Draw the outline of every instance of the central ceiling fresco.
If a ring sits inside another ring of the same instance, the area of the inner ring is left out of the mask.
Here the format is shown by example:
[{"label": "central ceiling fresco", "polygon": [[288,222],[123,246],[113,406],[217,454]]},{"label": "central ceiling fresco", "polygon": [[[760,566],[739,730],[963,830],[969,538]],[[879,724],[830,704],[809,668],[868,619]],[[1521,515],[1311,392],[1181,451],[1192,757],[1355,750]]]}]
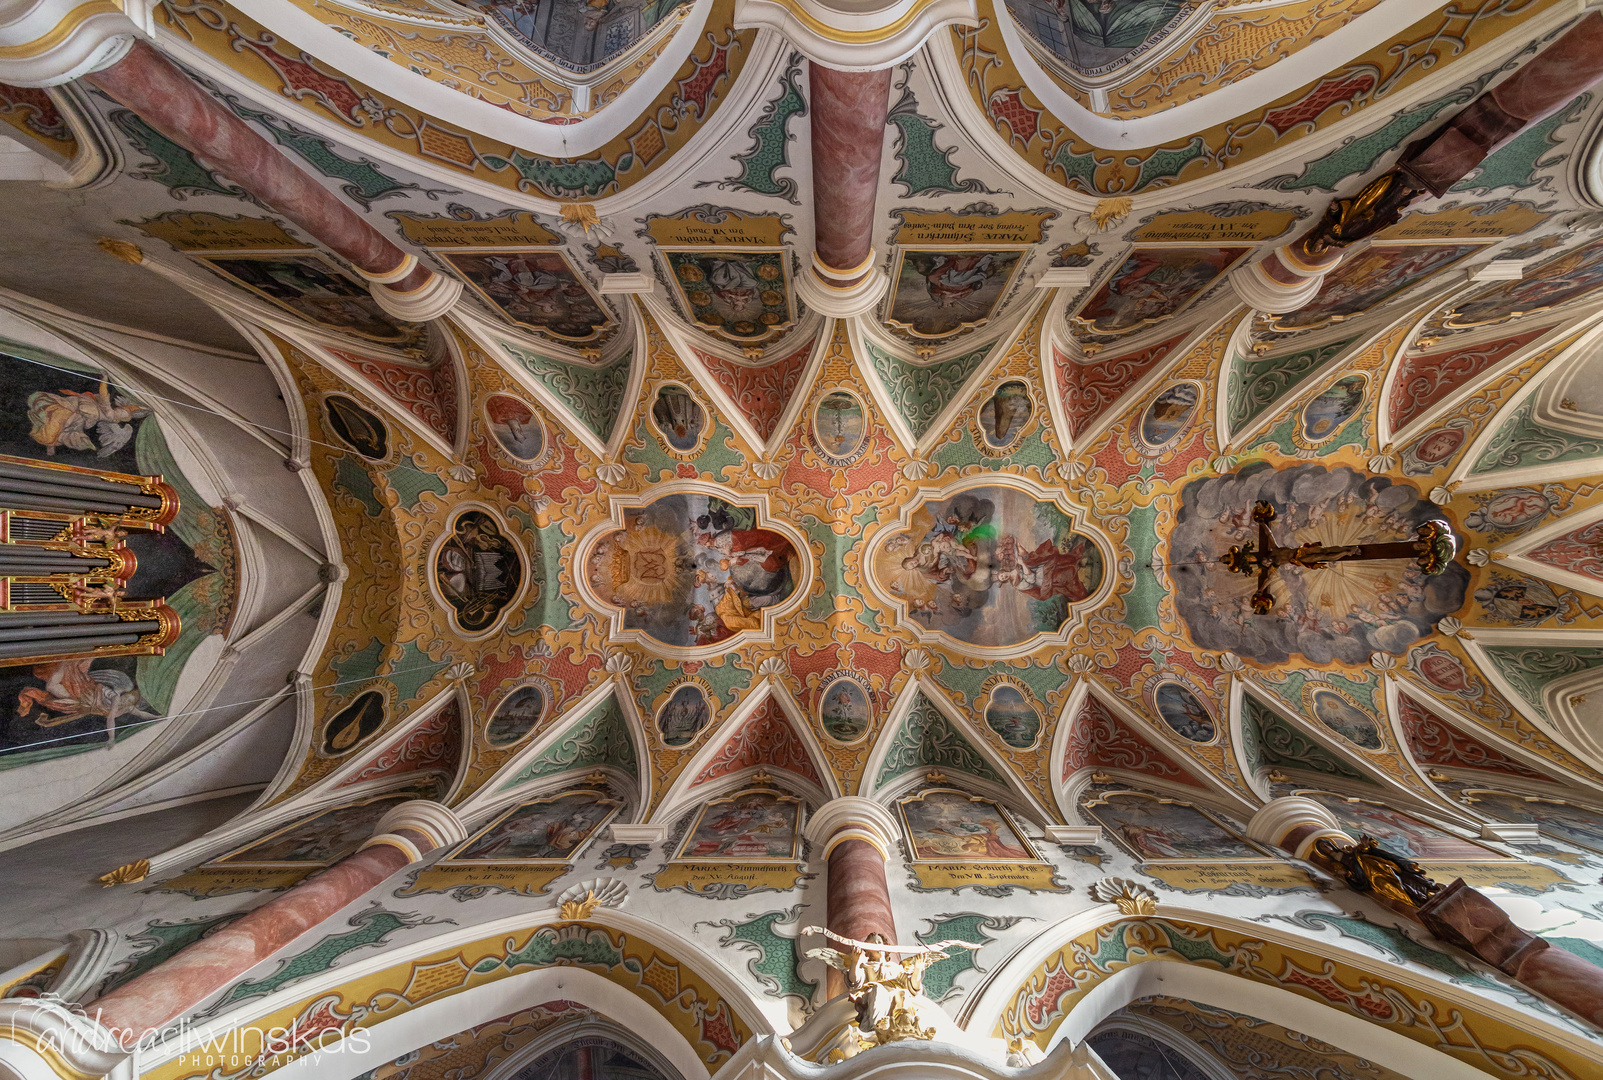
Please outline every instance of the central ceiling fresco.
[{"label": "central ceiling fresco", "polygon": [[[353,917],[351,942],[387,917],[408,950],[453,920],[426,962],[469,978],[523,963],[472,926],[564,903],[561,949],[653,1005],[710,1070],[812,1007],[812,982],[773,958],[803,920],[811,821],[844,796],[869,800],[902,840],[906,941],[969,940],[977,950],[928,975],[944,1023],[1047,1049],[1112,931],[1104,924],[1028,952],[1065,897],[1146,919],[1140,885],[1072,876],[1139,872],[1172,894],[1220,893],[1250,912],[1206,940],[1237,969],[1288,894],[1312,892],[1246,823],[1280,796],[1299,794],[1412,857],[1520,863],[1525,900],[1589,859],[1548,845],[1496,850],[1515,819],[1596,852],[1603,835],[1603,558],[1603,95],[1553,60],[1564,101],[1518,115],[1448,182],[1418,180],[1513,84],[1594,15],[1559,0],[1496,0],[1428,9],[1399,0],[936,2],[832,38],[809,0],[403,0],[198,0],[160,4],[131,60],[152,54],[340,212],[291,214],[134,106],[110,76],[0,89],[0,120],[58,167],[103,263],[222,315],[256,373],[226,392],[195,374],[191,417],[128,354],[75,352],[86,332],[0,335],[9,396],[0,452],[27,461],[160,472],[182,488],[185,513],[146,559],[190,629],[169,654],[7,666],[0,704],[0,769],[72,765],[90,795],[9,810],[0,841],[126,809],[111,793],[130,778],[198,771],[219,729],[206,714],[240,652],[290,624],[262,617],[278,546],[299,551],[297,657],[255,666],[237,698],[285,703],[249,811],[123,878],[221,917],[226,896],[284,889],[349,852],[405,799],[449,807],[465,837],[389,895],[417,907]],[[1289,1045],[1291,1029],[1180,995],[1133,999],[1093,1041],[1134,1061],[1163,1029]],[[580,1022],[618,1075],[674,1075],[640,1035],[578,997],[521,1002],[530,1025]],[[239,421],[266,456],[228,475],[210,459],[228,393],[283,405],[283,419]],[[581,919],[621,903],[626,879],[683,938],[620,943]],[[296,529],[250,523],[292,481],[308,504]],[[1209,934],[1171,910],[1139,930],[1182,950]],[[718,903],[771,893],[774,909],[703,918]],[[1297,930],[1343,942],[1376,928],[1357,919]],[[462,1051],[437,1042],[398,1074]],[[1209,877],[1200,860],[1227,858],[1239,877]],[[198,1080],[206,1070],[166,1064],[161,1080]],[[1452,540],[1399,555],[1439,525]],[[150,782],[150,805],[187,794]]]}]

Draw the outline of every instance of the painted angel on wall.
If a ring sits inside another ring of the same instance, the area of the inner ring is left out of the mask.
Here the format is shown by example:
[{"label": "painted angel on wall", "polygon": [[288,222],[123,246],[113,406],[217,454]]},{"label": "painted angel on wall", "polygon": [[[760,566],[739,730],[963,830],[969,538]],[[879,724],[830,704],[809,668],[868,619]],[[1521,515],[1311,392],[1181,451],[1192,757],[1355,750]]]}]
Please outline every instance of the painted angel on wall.
[{"label": "painted angel on wall", "polygon": [[62,390],[57,392],[37,391],[28,396],[28,415],[31,425],[30,436],[45,449],[47,455],[54,456],[59,445],[80,451],[93,452],[100,458],[109,457],[126,445],[136,431],[133,422],[150,414],[150,409],[112,396],[106,379],[102,379],[97,392]]}]

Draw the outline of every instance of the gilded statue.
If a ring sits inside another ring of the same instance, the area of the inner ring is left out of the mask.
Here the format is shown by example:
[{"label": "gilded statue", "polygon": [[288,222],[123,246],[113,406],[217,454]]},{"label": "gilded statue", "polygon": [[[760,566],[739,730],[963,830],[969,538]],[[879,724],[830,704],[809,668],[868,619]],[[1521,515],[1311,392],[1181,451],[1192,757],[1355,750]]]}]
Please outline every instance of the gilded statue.
[{"label": "gilded statue", "polygon": [[1403,173],[1393,170],[1373,180],[1352,198],[1334,200],[1317,226],[1298,242],[1303,254],[1315,259],[1332,249],[1350,245],[1396,223],[1405,205],[1421,192]]},{"label": "gilded statue", "polygon": [[1371,894],[1381,899],[1417,908],[1423,905],[1442,889],[1441,885],[1427,877],[1415,862],[1382,848],[1372,837],[1363,836],[1357,844],[1340,846],[1327,836],[1316,841],[1315,848],[1327,863],[1338,869],[1345,882],[1356,891]]},{"label": "gilded statue", "polygon": [[849,948],[845,952],[830,947],[808,950],[808,958],[819,959],[845,974],[848,986],[846,995],[856,1009],[856,1018],[835,1041],[829,1060],[841,1061],[869,1047],[910,1039],[933,1040],[936,1028],[921,1023],[920,1012],[924,973],[931,965],[948,957],[947,947],[979,948],[980,944],[953,939],[928,945],[902,946],[889,944],[881,934],[871,933],[866,941],[846,938],[821,927],[806,927],[802,933],[817,933]]}]

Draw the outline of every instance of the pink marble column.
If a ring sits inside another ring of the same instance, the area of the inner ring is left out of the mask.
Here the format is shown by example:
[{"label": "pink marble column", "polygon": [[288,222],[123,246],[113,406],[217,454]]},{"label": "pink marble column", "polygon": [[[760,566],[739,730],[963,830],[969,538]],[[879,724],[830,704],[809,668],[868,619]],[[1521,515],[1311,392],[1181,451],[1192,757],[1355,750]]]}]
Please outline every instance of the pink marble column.
[{"label": "pink marble column", "polygon": [[1442,128],[1407,151],[1399,165],[1433,195],[1440,198],[1504,140],[1569,101],[1603,77],[1603,15],[1593,11],[1498,86],[1480,97]]},{"label": "pink marble column", "polygon": [[866,275],[872,248],[874,214],[889,105],[891,69],[868,72],[845,72],[810,63],[810,107],[816,259],[836,272],[860,271],[849,277],[836,277],[829,283],[838,288],[849,286]]},{"label": "pink marble column", "polygon": [[[192,153],[368,274],[383,278],[399,271],[408,260],[407,254],[221,104],[148,43],[139,40],[122,60],[85,78],[157,130]],[[414,266],[401,279],[388,285],[397,292],[408,293],[424,287],[434,275],[422,266]]]},{"label": "pink marble column", "polygon": [[[836,842],[828,855],[827,926],[832,932],[857,940],[867,940],[870,933],[880,933],[888,943],[896,943],[896,933],[885,868],[885,857],[874,845],[863,839],[848,838]],[[829,972],[828,997],[833,998],[846,990],[843,975],[831,967]]]},{"label": "pink marble column", "polygon": [[461,840],[466,832],[444,806],[413,803],[403,803],[378,823],[378,833],[362,848],[215,933],[189,945],[170,958],[89,1005],[86,1010],[127,1047],[193,1010],[196,1006],[400,870],[440,846]]}]

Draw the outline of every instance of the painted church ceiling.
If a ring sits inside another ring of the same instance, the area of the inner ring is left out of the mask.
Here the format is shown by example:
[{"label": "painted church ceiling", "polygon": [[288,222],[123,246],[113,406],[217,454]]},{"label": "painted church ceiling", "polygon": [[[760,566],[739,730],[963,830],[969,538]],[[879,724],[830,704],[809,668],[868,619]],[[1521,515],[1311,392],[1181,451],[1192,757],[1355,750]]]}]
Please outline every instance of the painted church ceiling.
[{"label": "painted church ceiling", "polygon": [[[980,25],[943,30],[894,70],[873,256],[889,285],[875,309],[847,320],[812,311],[798,286],[814,221],[806,61],[773,33],[736,27],[732,3],[557,5],[543,26],[512,5],[433,3],[378,9],[354,1],[289,7],[322,23],[256,23],[257,5],[164,5],[157,35],[231,109],[428,266],[466,286],[450,317],[425,328],[384,314],[348,265],[128,111],[90,91],[74,98],[124,170],[88,204],[107,236],[139,245],[146,265],[259,331],[260,350],[296,389],[313,473],[345,541],[345,572],[296,757],[271,794],[278,801],[348,782],[454,702],[464,735],[450,752],[415,749],[457,805],[604,765],[643,819],[765,761],[808,797],[877,791],[936,768],[1066,824],[1079,820],[1070,793],[1096,772],[1191,789],[1242,816],[1270,794],[1273,773],[1333,777],[1468,820],[1443,771],[1525,782],[1603,783],[1583,696],[1603,664],[1603,589],[1592,536],[1603,509],[1603,412],[1590,357],[1603,242],[1586,175],[1599,105],[1586,93],[1502,147],[1458,186],[1355,249],[1302,310],[1264,318],[1240,303],[1230,277],[1307,227],[1331,198],[1387,168],[1395,150],[1475,96],[1508,58],[1563,26],[1570,9],[1541,1],[1437,12],[1367,44],[1359,32],[1390,3],[1279,4],[1235,12],[1183,4],[980,5]],[[1254,580],[1224,566],[1227,550],[1257,537],[1256,502],[1275,507],[1274,542],[1338,547],[1405,542],[1427,520],[1447,520],[1461,549],[1440,575],[1383,562],[1278,575],[1270,614],[1253,610]],[[75,139],[51,101],[6,90],[9,129],[60,155]],[[1351,57],[1310,82],[1272,59],[1342,33]],[[1171,127],[1136,149],[1107,150],[1081,114]],[[1227,88],[1240,100],[1254,110],[1195,124],[1179,111]],[[1272,37],[1281,44],[1217,66],[1219,51]],[[1523,262],[1518,281],[1475,276],[1499,259]]]}]

